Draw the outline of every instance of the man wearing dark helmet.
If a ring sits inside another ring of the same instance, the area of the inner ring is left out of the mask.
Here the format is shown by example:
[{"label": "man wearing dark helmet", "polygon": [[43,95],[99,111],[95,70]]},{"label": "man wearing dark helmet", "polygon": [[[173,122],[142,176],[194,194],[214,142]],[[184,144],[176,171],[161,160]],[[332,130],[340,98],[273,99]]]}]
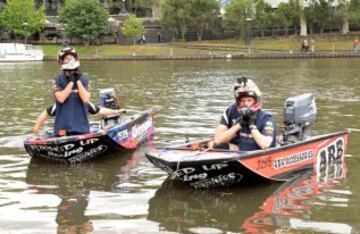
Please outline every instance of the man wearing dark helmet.
[{"label": "man wearing dark helmet", "polygon": [[250,151],[254,150],[265,149],[276,146],[276,128],[275,123],[271,115],[265,111],[261,110],[262,106],[261,92],[255,83],[246,77],[243,76],[238,78],[234,86],[235,103],[228,107],[221,119],[220,124],[216,130],[214,141],[211,146],[214,148],[236,150]]},{"label": "man wearing dark helmet", "polygon": [[54,127],[54,133],[58,136],[82,134],[89,132],[89,123],[87,115],[88,111],[88,103],[91,95],[89,91],[89,86],[87,78],[82,74],[81,74],[79,69],[80,65],[77,54],[74,48],[67,47],[60,50],[58,56],[58,61],[62,71],[55,79],[55,85],[54,96],[56,101],[57,109]]}]

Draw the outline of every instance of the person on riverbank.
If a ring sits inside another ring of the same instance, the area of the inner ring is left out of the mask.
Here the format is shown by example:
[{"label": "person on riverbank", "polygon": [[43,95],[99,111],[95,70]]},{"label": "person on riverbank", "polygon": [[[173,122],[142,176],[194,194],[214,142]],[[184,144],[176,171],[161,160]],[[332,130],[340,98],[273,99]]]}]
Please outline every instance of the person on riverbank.
[{"label": "person on riverbank", "polygon": [[302,42],[301,46],[301,50],[303,53],[307,53],[309,50],[309,41],[306,39],[305,38]]},{"label": "person on riverbank", "polygon": [[313,54],[315,51],[315,41],[316,40],[312,39],[310,41],[310,49]]},{"label": "person on riverbank", "polygon": [[353,45],[353,50],[354,52],[358,52],[359,48],[359,46],[360,44],[358,39],[355,39]]},{"label": "person on riverbank", "polygon": [[58,136],[84,134],[89,132],[89,122],[87,114],[88,112],[88,105],[91,95],[89,89],[89,83],[87,78],[79,71],[80,64],[76,50],[71,47],[67,47],[60,50],[58,56],[58,61],[61,68],[61,72],[55,79],[55,86],[54,95],[56,102],[56,112],[54,128],[54,134]]},{"label": "person on riverbank", "polygon": [[255,83],[246,77],[243,76],[238,78],[234,86],[235,103],[228,107],[221,118],[220,124],[217,128],[215,133],[214,140],[209,146],[213,148],[224,149],[248,151],[263,149],[265,149],[276,146],[276,126],[271,114],[261,110],[262,106],[261,92]]},{"label": "person on riverbank", "polygon": [[[89,101],[88,106],[88,110],[91,115],[95,115],[98,114],[102,116],[117,116],[123,114],[127,112],[125,109],[111,109],[95,105]],[[33,128],[33,132],[35,135],[39,135],[41,126],[42,126],[48,117],[48,116],[55,117],[56,115],[57,108],[57,104],[55,102],[54,104],[45,109],[39,116]]]}]

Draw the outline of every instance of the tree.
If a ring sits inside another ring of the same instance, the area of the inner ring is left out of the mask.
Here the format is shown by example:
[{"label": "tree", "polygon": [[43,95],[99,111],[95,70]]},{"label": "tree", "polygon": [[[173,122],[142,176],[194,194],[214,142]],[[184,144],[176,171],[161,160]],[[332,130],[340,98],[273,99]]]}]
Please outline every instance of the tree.
[{"label": "tree", "polygon": [[271,18],[272,10],[271,5],[267,3],[263,0],[259,0],[256,2],[255,9],[255,22],[256,26],[260,29],[261,33],[261,37],[264,37],[264,31],[267,27],[272,26],[272,22]]},{"label": "tree", "polygon": [[1,18],[1,14],[2,8],[3,10],[1,3],[0,6],[0,43],[2,39],[2,36],[4,28],[5,27]]},{"label": "tree", "polygon": [[107,20],[109,16],[108,12],[103,8],[101,6],[99,0],[67,0],[64,7],[59,8],[59,16],[60,22],[64,24],[65,28],[65,33],[70,37],[75,37],[79,38],[83,40],[84,44],[89,45],[93,41],[98,38],[99,34],[107,29]]},{"label": "tree", "polygon": [[234,0],[232,3],[227,6],[226,12],[224,16],[224,26],[226,29],[235,30],[235,32],[239,33],[243,38],[245,37],[246,29],[246,19],[250,17],[251,18],[253,18],[254,14],[253,5],[253,1],[251,0]]},{"label": "tree", "polygon": [[300,7],[298,3],[298,1],[290,0],[289,3],[280,3],[276,11],[276,15],[278,16],[279,24],[284,27],[286,37],[288,34],[288,30],[290,26],[294,25],[295,29],[297,25],[298,24],[300,15],[299,16],[300,11]]},{"label": "tree", "polygon": [[217,0],[189,0],[190,4],[190,24],[196,28],[197,36],[198,40],[201,41],[202,39],[203,34],[206,28],[212,28],[212,27],[216,22],[217,14],[219,11],[219,5]]},{"label": "tree", "polygon": [[316,21],[316,15],[315,8],[310,4],[308,7],[304,8],[304,13],[306,20],[309,25],[309,28],[310,34],[313,34],[314,25]]},{"label": "tree", "polygon": [[360,23],[360,0],[351,0],[349,6],[349,22],[356,24]]},{"label": "tree", "polygon": [[35,33],[40,31],[44,27],[45,21],[45,12],[44,7],[40,7],[40,9],[36,11],[32,0],[10,0],[4,8],[0,14],[0,21],[3,26],[11,31],[16,36],[21,36],[25,37],[25,43],[27,38]]},{"label": "tree", "polygon": [[182,40],[185,41],[185,35],[187,31],[190,20],[190,1],[186,0],[161,0],[160,5],[162,16],[160,20],[161,26],[165,29],[171,31],[173,34],[173,39],[181,37]]},{"label": "tree", "polygon": [[133,39],[133,44],[135,45],[136,38],[140,37],[144,32],[144,27],[142,22],[141,19],[136,18],[135,14],[130,14],[128,18],[126,19],[122,28],[123,34],[127,37]]},{"label": "tree", "polygon": [[345,0],[341,0],[343,1],[339,1],[339,5],[336,7],[334,15],[334,20],[333,18],[334,24],[336,24],[343,35],[349,32],[349,3]]},{"label": "tree", "polygon": [[326,25],[326,24],[330,23],[334,16],[334,12],[331,5],[332,1],[333,0],[312,0],[309,5],[309,6],[305,11],[307,12],[307,16],[312,22],[313,23],[319,26],[321,34],[323,34],[324,29]]},{"label": "tree", "polygon": [[291,10],[291,17],[290,17],[293,27],[294,25],[294,31],[296,35],[297,33],[301,15],[302,8],[301,10],[300,1],[298,0],[290,0],[289,3]]}]

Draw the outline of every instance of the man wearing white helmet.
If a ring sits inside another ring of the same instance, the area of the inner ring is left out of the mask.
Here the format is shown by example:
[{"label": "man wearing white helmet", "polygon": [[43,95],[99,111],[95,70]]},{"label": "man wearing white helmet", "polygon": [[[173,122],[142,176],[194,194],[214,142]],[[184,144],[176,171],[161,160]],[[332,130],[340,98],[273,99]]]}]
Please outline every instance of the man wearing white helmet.
[{"label": "man wearing white helmet", "polygon": [[239,77],[234,87],[234,93],[236,102],[225,111],[221,119],[220,124],[216,130],[214,138],[213,148],[249,151],[262,149],[266,149],[271,147],[275,147],[276,143],[276,128],[274,120],[270,114],[261,110],[262,106],[261,93],[259,89],[253,81],[244,77]]},{"label": "man wearing white helmet", "polygon": [[54,127],[54,134],[59,136],[89,133],[89,123],[87,115],[88,111],[88,103],[91,95],[89,91],[89,86],[87,78],[82,74],[81,74],[79,69],[80,65],[77,54],[74,48],[68,47],[61,49],[58,55],[58,61],[62,71],[59,76],[55,78],[55,85],[54,96],[56,101],[57,109]]}]

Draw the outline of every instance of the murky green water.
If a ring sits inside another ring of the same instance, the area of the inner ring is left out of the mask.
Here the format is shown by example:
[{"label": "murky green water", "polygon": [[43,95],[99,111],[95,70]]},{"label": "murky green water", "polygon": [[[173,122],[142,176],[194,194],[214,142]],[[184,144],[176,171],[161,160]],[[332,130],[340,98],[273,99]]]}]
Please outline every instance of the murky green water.
[{"label": "murky green water", "polygon": [[71,166],[60,165],[30,160],[21,143],[30,133],[35,120],[42,110],[52,103],[52,78],[56,76],[58,68],[56,63],[0,64],[0,98],[2,102],[0,113],[0,233],[150,233],[163,232],[196,233],[281,232],[304,233],[313,232],[336,233],[360,233],[359,209],[360,148],[358,143],[360,139],[360,79],[359,59],[322,59],[316,60],[185,61],[117,62],[82,62],[82,70],[89,75],[94,103],[98,101],[99,89],[113,87],[117,90],[123,104],[130,114],[152,107],[157,108],[155,119],[156,133],[155,145],[185,141],[186,136],[192,139],[208,137],[212,134],[222,113],[233,100],[232,85],[236,76],[242,73],[250,74],[264,93],[265,108],[273,112],[279,125],[282,118],[282,105],[287,97],[305,92],[313,92],[316,97],[319,117],[312,132],[320,134],[349,128],[353,130],[348,148],[346,164],[331,165],[319,179],[310,173],[290,183],[269,183],[240,188],[199,191],[167,179],[167,175],[150,164],[144,156],[146,146],[126,155],[114,154],[105,159]]}]

